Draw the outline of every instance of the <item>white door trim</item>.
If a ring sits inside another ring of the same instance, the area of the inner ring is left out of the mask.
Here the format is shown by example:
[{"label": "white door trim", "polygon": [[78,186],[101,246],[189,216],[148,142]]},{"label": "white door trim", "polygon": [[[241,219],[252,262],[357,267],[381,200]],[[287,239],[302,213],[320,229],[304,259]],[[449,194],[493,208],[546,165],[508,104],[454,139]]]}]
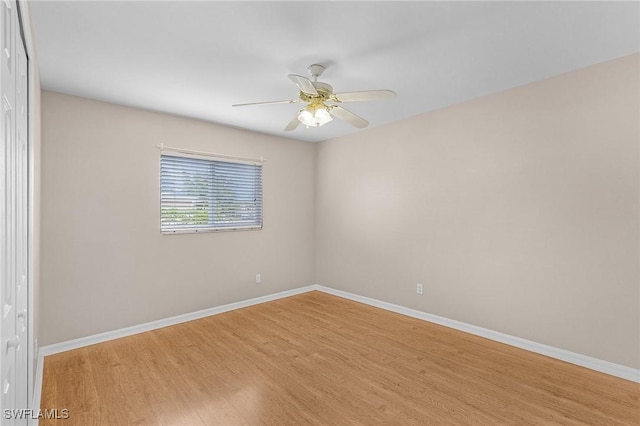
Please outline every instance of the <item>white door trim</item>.
[{"label": "white door trim", "polygon": [[[30,8],[27,0],[18,0],[17,3],[20,10],[20,25],[22,26],[26,51],[28,58],[28,174],[28,211],[27,226],[28,230],[27,241],[28,250],[27,295],[28,324],[27,329],[28,340],[27,344],[28,358],[27,391],[29,396],[27,408],[34,408],[32,401],[36,394],[34,386],[35,380],[34,374],[37,364],[36,359],[38,351],[35,337],[34,308],[35,303],[34,296],[35,277],[34,254],[34,229],[36,216],[34,209],[36,199],[35,194],[38,184],[35,180],[35,145],[34,108],[36,104],[36,92],[40,92],[40,87],[35,87],[35,72],[37,64],[35,57],[34,43],[32,36]],[[38,397],[40,392],[38,389]]]}]

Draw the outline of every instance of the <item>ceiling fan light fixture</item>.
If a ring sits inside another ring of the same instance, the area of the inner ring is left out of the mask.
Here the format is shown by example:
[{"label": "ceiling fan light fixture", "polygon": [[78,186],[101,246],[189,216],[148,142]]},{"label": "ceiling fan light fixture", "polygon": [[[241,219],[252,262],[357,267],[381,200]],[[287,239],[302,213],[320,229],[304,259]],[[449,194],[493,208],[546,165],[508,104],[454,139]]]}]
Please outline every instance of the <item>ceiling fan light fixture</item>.
[{"label": "ceiling fan light fixture", "polygon": [[[308,69],[314,81],[301,75],[293,74],[288,75],[289,79],[295,84],[298,90],[298,99],[279,101],[256,102],[231,105],[235,107],[265,104],[302,103],[307,105],[303,108],[298,110],[284,129],[287,133],[296,129],[301,124],[310,127],[319,127],[331,122],[335,118],[344,121],[357,128],[364,128],[370,125],[368,121],[339,105],[346,102],[377,101],[396,97],[396,93],[390,90],[370,90],[366,91],[334,93],[332,85],[316,80],[324,71],[324,66],[320,64],[311,64]],[[324,103],[329,101],[329,105]]]},{"label": "ceiling fan light fixture", "polygon": [[320,127],[321,126],[333,120],[326,108],[321,108],[317,110],[316,109],[315,117],[316,121]]},{"label": "ceiling fan light fixture", "polygon": [[307,126],[312,126],[316,125],[314,121],[314,110],[309,107],[305,107],[304,109],[300,110],[298,116],[298,120],[303,124]]},{"label": "ceiling fan light fixture", "polygon": [[332,117],[324,106],[325,105],[319,106],[308,106],[303,109],[299,111],[297,118],[304,125],[310,127],[318,127],[328,123],[332,121]]}]

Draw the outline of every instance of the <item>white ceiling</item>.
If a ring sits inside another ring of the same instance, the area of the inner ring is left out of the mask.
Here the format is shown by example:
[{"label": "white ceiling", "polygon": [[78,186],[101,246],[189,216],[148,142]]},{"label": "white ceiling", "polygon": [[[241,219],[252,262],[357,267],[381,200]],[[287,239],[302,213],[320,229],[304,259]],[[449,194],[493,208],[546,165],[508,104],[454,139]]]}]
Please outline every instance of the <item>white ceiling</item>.
[{"label": "white ceiling", "polygon": [[317,129],[301,126],[291,134],[282,130],[301,106],[287,104],[232,108],[237,103],[297,98],[297,89],[287,77],[289,73],[307,75],[307,65],[318,62],[328,67],[320,80],[332,84],[336,92],[391,88],[399,95],[395,100],[345,105],[352,111],[370,120],[372,127],[640,51],[640,2],[306,2],[69,1],[36,1],[32,2],[33,27],[42,83],[44,89],[186,116],[255,131],[308,141],[320,141],[359,131],[337,120]]}]

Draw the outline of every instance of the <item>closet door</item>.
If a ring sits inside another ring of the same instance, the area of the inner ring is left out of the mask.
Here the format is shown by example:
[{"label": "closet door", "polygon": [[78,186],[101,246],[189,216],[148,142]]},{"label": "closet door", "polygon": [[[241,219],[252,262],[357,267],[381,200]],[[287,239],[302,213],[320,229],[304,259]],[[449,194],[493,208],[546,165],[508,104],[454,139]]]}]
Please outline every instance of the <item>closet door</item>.
[{"label": "closet door", "polygon": [[[16,155],[15,118],[15,55],[17,14],[15,1],[2,0],[2,25],[1,80],[0,99],[2,111],[1,146],[2,158],[0,159],[2,179],[2,190],[0,210],[2,216],[0,242],[1,249],[0,260],[1,268],[0,275],[2,291],[0,305],[0,329],[1,345],[0,350],[2,405],[3,410],[16,408],[16,357],[16,350],[21,344],[16,332],[16,293],[17,287],[16,272]],[[12,425],[13,421],[4,421]]]}]

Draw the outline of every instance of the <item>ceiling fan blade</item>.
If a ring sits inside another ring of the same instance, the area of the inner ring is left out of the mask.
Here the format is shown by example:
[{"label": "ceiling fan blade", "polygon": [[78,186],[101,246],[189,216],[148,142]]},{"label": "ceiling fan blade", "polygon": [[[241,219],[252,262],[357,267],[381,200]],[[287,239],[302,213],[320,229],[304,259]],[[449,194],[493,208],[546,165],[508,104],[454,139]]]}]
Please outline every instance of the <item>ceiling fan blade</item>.
[{"label": "ceiling fan blade", "polygon": [[334,106],[329,109],[329,113],[333,116],[340,119],[345,121],[354,126],[358,128],[364,128],[368,126],[369,122],[363,118],[339,106]]},{"label": "ceiling fan blade", "polygon": [[300,122],[297,115],[297,113],[294,117],[284,129],[284,131],[292,131],[296,129],[300,123]]},{"label": "ceiling fan blade", "polygon": [[280,101],[272,101],[260,102],[248,103],[236,104],[232,105],[232,107],[245,106],[257,105],[266,104],[286,104],[297,103],[302,102],[299,100],[284,100]]},{"label": "ceiling fan blade", "polygon": [[307,78],[303,76],[292,74],[287,75],[297,86],[303,93],[310,95],[317,96],[318,94],[317,90],[316,90],[311,81]]},{"label": "ceiling fan blade", "polygon": [[369,101],[373,101],[380,100],[391,99],[396,97],[396,93],[390,90],[370,90],[372,91],[367,91],[349,92],[334,94],[333,99],[339,102],[346,102]]}]

